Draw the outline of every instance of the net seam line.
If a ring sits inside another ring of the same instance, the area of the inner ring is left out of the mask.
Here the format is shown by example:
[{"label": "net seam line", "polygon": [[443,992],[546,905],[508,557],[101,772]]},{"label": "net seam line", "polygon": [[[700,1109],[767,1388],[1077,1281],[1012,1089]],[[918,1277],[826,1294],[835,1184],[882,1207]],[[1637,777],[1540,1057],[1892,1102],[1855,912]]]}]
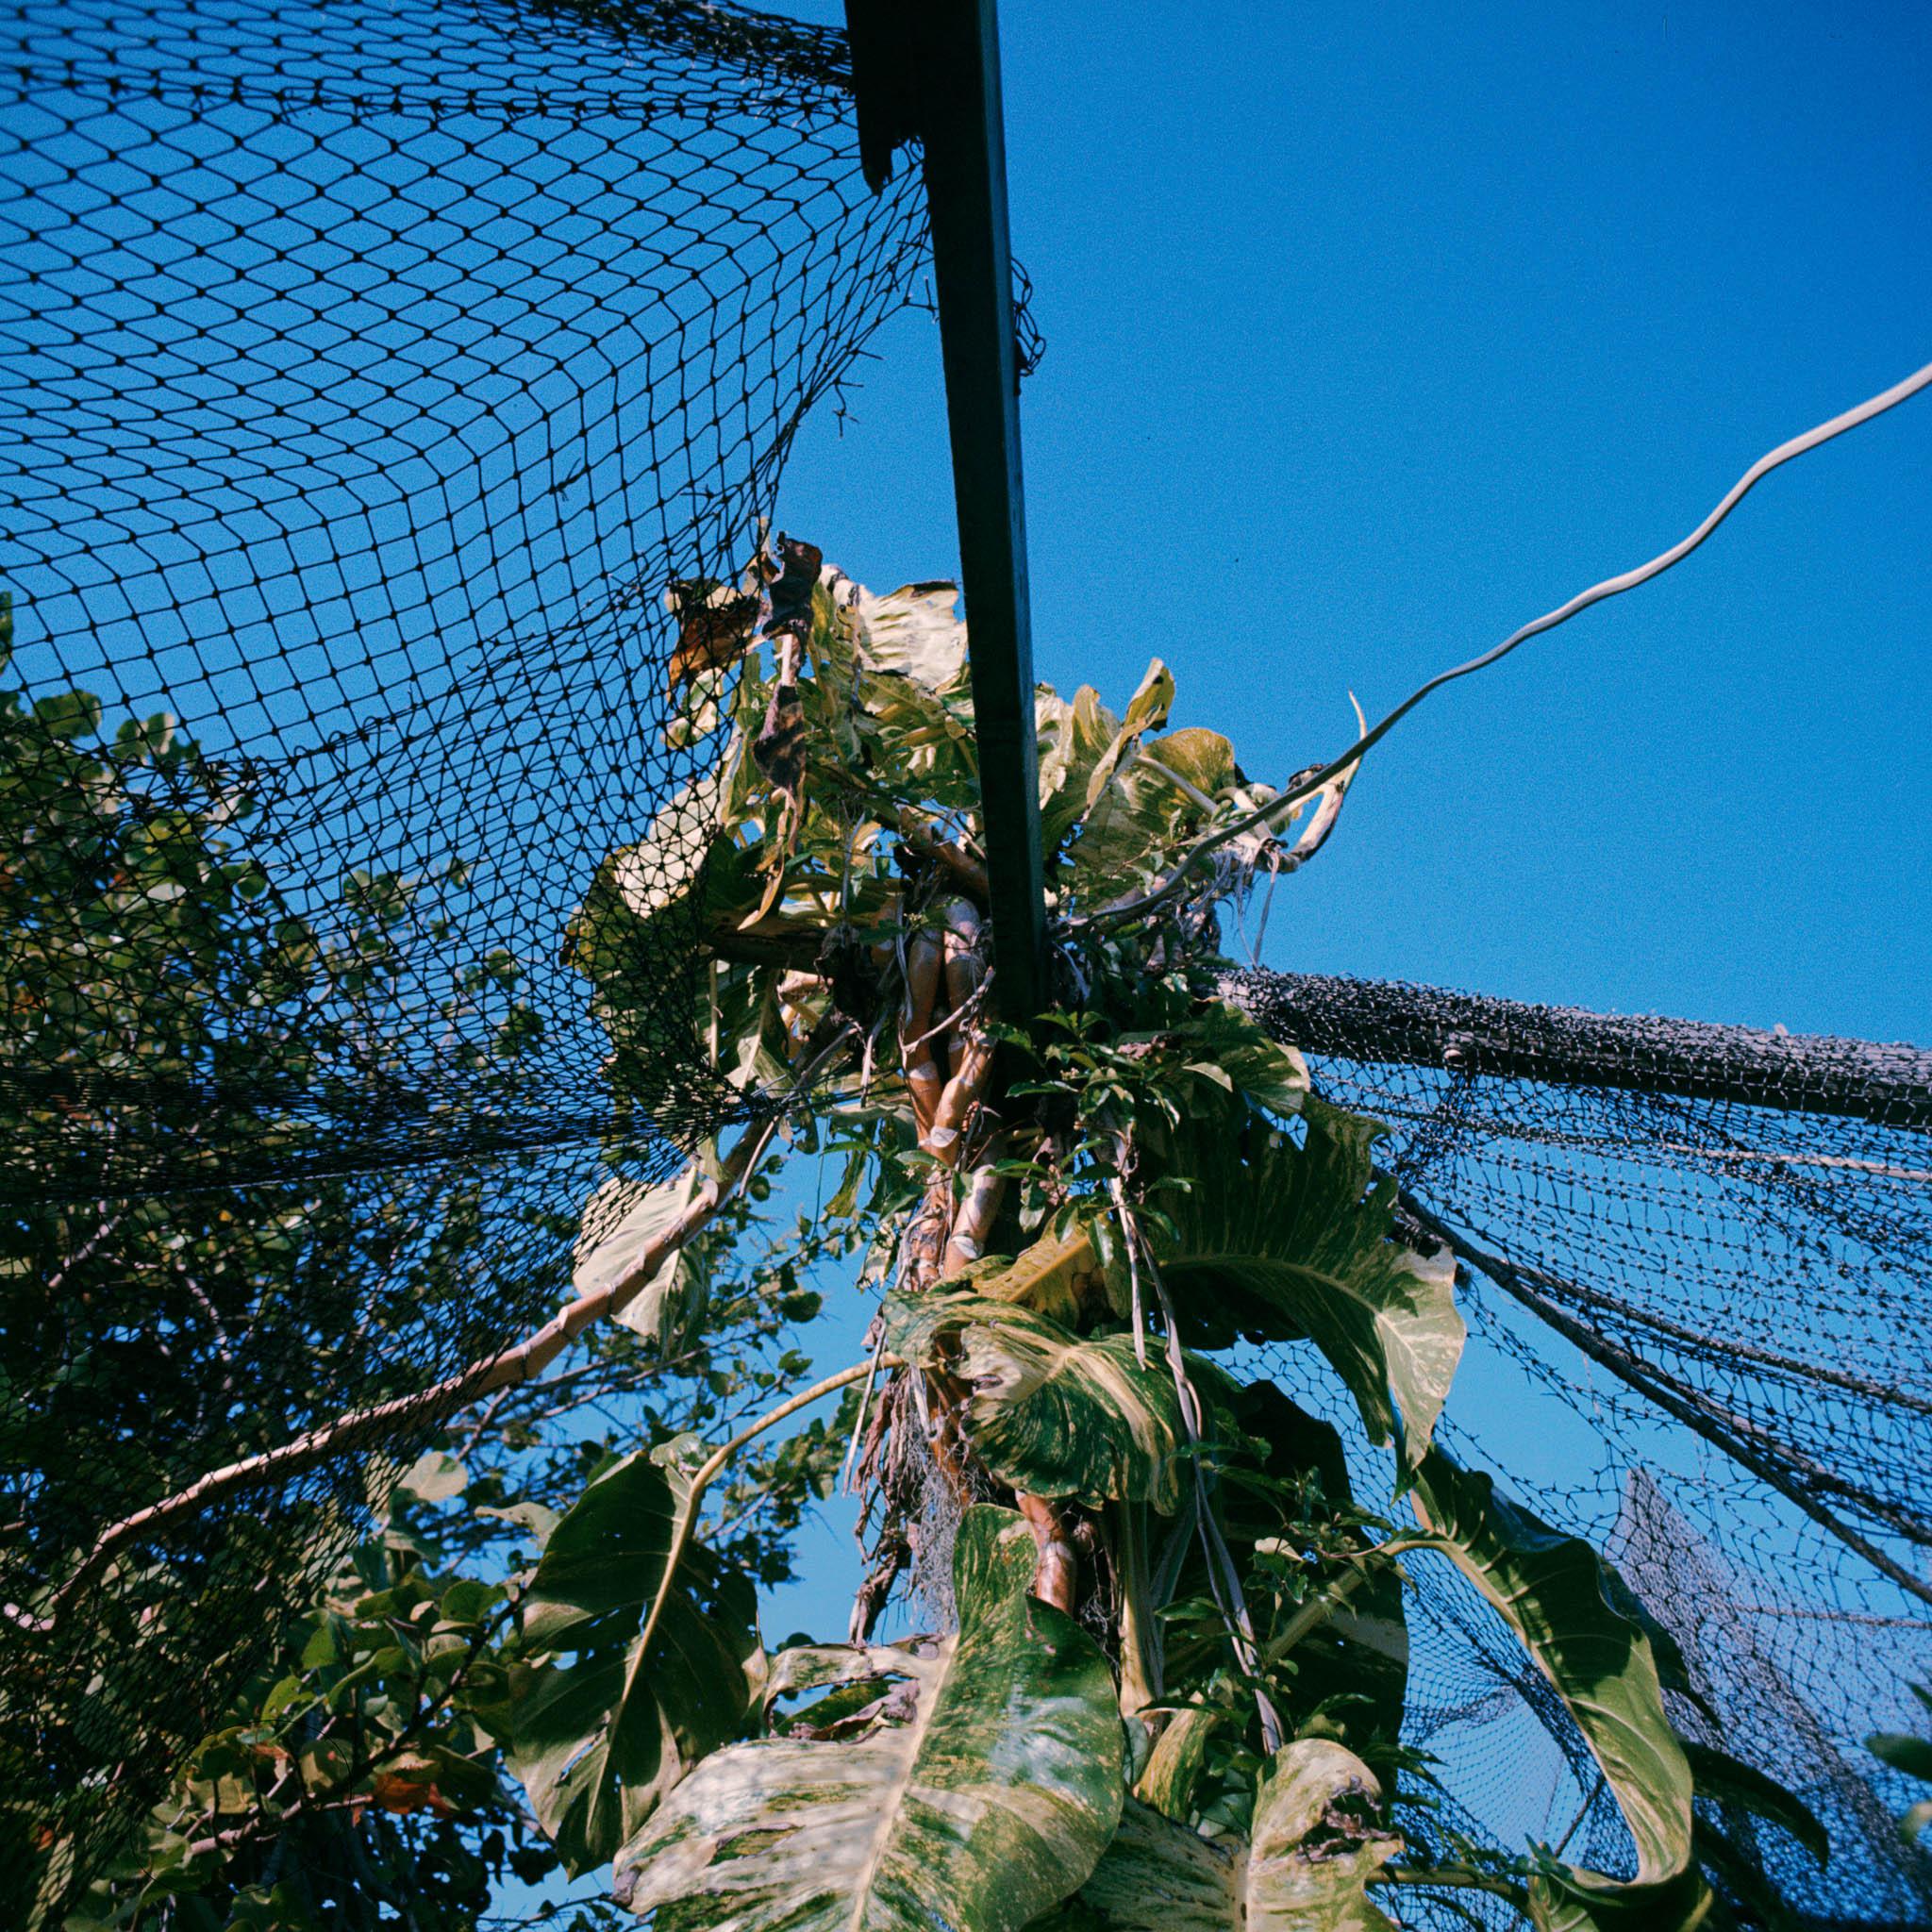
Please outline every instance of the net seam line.
[{"label": "net seam line", "polygon": [[1822,1035],[1791,1035],[1705,1022],[1606,1015],[1383,981],[1246,969],[1223,975],[1219,991],[1281,1036],[1292,1029],[1304,1050],[1371,1061],[1734,1102],[1777,1110],[1826,1113],[1914,1131],[1932,1129],[1932,1052],[1907,1044],[1868,1042]]},{"label": "net seam line", "polygon": [[1403,1207],[1461,1259],[1481,1272],[1580,1350],[1782,1495],[1896,1585],[1931,1605],[1932,1588],[1783,1475],[1767,1458],[1742,1442],[1725,1440],[1716,1424],[1643,1367],[1608,1346],[1525,1281],[1515,1265],[1481,1249],[1405,1190],[1398,1195]]}]

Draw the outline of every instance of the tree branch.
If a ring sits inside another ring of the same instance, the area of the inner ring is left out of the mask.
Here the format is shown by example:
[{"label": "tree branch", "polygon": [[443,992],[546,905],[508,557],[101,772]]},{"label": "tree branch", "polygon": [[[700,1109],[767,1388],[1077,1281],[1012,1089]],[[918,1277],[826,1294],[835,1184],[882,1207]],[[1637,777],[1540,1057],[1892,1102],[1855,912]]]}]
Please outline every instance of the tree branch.
[{"label": "tree branch", "polygon": [[[667,1258],[714,1216],[757,1167],[787,1108],[748,1129],[724,1161],[719,1177],[707,1180],[688,1208],[640,1257],[629,1273],[604,1290],[577,1297],[543,1326],[506,1350],[480,1358],[428,1388],[346,1414],[279,1446],[208,1473],[184,1489],[108,1526],[53,1596],[49,1617],[36,1620],[16,1609],[9,1620],[23,1626],[49,1632],[70,1603],[120,1550],[191,1515],[211,1501],[287,1479],[339,1456],[367,1446],[407,1427],[537,1376],[590,1326],[618,1314],[645,1287]],[[793,1102],[811,1091],[820,1074],[852,1037],[847,1027],[805,1065],[793,1089]]]}]

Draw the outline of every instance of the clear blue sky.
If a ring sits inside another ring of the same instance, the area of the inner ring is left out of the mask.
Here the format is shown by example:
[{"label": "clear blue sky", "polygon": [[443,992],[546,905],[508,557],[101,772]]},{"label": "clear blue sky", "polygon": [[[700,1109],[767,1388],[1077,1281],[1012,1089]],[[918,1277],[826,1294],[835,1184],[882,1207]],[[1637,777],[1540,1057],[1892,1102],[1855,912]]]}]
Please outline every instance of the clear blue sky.
[{"label": "clear blue sky", "polygon": [[[1251,774],[1276,779],[1343,743],[1352,688],[1373,717],[1429,674],[1686,532],[1757,454],[1932,359],[1932,15],[1916,7],[1495,8],[1009,5],[1003,8],[1013,231],[1050,350],[1024,394],[1038,670],[1064,689],[1090,680],[1118,706],[1154,654],[1175,669],[1182,719],[1228,730]],[[1690,564],[1435,699],[1374,757],[1322,861],[1278,892],[1266,957],[1275,966],[1419,979],[1517,997],[1932,1041],[1932,397],[1776,475]],[[914,313],[887,330],[844,425],[809,424],[785,485],[781,520],[874,588],[957,570],[936,330]],[[801,1553],[816,1576],[768,1609],[768,1632],[840,1628],[854,1575],[840,1509]],[[826,1366],[850,1357],[862,1310],[813,1335]]]},{"label": "clear blue sky", "polygon": [[[1353,688],[1373,718],[1430,674],[1687,532],[1758,454],[1932,360],[1932,13],[1881,7],[1848,24],[1824,8],[1444,8],[1008,5],[1003,8],[1012,226],[1050,348],[1023,395],[1038,672],[1062,688],[1091,680],[1118,707],[1154,654],[1175,669],[1182,718],[1229,731],[1251,774],[1277,779],[1343,743]],[[1265,958],[1274,966],[1422,980],[1524,998],[1879,1038],[1932,1041],[1932,395],[1772,477],[1689,563],[1433,699],[1373,756],[1323,859],[1277,892]],[[846,425],[813,423],[786,478],[782,519],[874,587],[958,569],[935,328],[910,314],[886,333]],[[1509,1408],[1520,1382],[1473,1347],[1458,1409],[1511,1468],[1546,1459],[1554,1418]],[[801,1554],[813,1577],[771,1607],[770,1630],[840,1627],[855,1574],[841,1509]],[[858,1311],[817,1341],[828,1367],[863,1325]]]},{"label": "clear blue sky", "polygon": [[[1050,349],[1024,394],[1038,670],[1057,685],[1093,681],[1118,705],[1152,654],[1174,667],[1183,719],[1229,730],[1250,773],[1278,778],[1346,739],[1351,688],[1374,717],[1430,673],[1684,533],[1756,455],[1932,359],[1932,13],[1921,7],[1047,6],[1002,8],[1013,231]],[[1932,396],[1774,476],[1690,563],[1430,702],[1368,764],[1329,852],[1275,900],[1271,964],[1427,980],[1508,995],[1874,1037],[1932,1040]],[[957,570],[934,326],[910,314],[887,332],[844,429],[813,424],[786,481],[783,518],[874,585]]]}]

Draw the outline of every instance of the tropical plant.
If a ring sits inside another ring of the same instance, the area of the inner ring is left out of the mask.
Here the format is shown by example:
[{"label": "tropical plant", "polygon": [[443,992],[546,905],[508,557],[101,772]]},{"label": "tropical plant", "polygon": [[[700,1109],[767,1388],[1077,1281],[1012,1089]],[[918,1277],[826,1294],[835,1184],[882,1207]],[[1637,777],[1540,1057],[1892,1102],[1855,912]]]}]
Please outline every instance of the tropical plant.
[{"label": "tropical plant", "polygon": [[[1691,1691],[1674,1646],[1590,1545],[1549,1527],[1436,1440],[1464,1340],[1453,1257],[1405,1218],[1375,1157],[1380,1127],[1321,1103],[1300,1060],[1221,996],[1220,910],[1321,849],[1353,773],[1301,803],[1248,780],[1221,734],[1168,724],[1174,681],[1157,661],[1119,717],[1091,690],[1037,696],[1041,835],[1056,940],[1056,1006],[1024,1024],[998,1022],[965,635],[949,584],[872,595],[784,538],[740,585],[679,585],[678,738],[709,748],[703,776],[597,874],[568,940],[613,1044],[612,1079],[648,1100],[664,1050],[662,1004],[642,1014],[643,963],[695,927],[709,964],[675,1022],[686,1053],[784,1097],[799,1146],[839,1166],[811,1239],[853,1256],[877,1304],[865,1358],[806,1395],[860,1388],[847,1461],[870,1551],[844,1642],[763,1647],[729,1563],[696,1536],[708,1482],[734,1451],[676,1444],[606,1469],[559,1524],[523,1598],[523,1641],[538,1659],[512,1683],[513,1756],[571,1868],[614,1862],[614,1898],[658,1925],[701,1928],[1141,1926],[1383,1927],[1404,1890],[1504,1902],[1541,1928],[1774,1922],[1779,1902],[1727,1855],[1718,1807],[1764,1814],[1822,1851],[1815,1821],[1774,1785],[1677,1736],[1665,1693]],[[1416,1562],[1444,1560],[1500,1614],[1568,1710],[1628,1829],[1628,1862],[1614,1874],[1574,1867],[1551,1847],[1485,1853],[1433,1818],[1429,1760],[1404,1744],[1405,1593]],[[734,1158],[711,1149],[685,1178],[630,1203],[596,1280],[609,1307],[657,1311],[675,1292],[676,1240],[732,1182]],[[1387,1451],[1398,1522],[1356,1498],[1341,1432],[1246,1371],[1254,1343],[1303,1343],[1324,1359],[1367,1443]],[[878,1618],[896,1596],[918,1635],[878,1642]]]},{"label": "tropical plant", "polygon": [[[244,849],[252,790],[162,718],[109,724],[93,695],[72,690],[28,702],[0,691],[0,1028],[8,1068],[39,1067],[41,1083],[13,1093],[15,1190],[0,1230],[0,1376],[34,1375],[35,1400],[0,1444],[0,1485],[33,1501],[0,1547],[8,1604],[41,1604],[99,1531],[104,1496],[164,1494],[345,1403],[409,1389],[406,1324],[463,1305],[483,1202],[475,1176],[253,1181],[252,1154],[287,1166],[304,1144],[287,1098],[310,1091],[349,1042],[371,1083],[408,1063],[409,1028],[384,1002],[418,883],[351,874],[334,906],[292,912]],[[375,1926],[406,1907],[417,1927],[470,1928],[507,1871],[538,1879],[558,1863],[503,1754],[510,1669],[531,1647],[518,1624],[518,1568],[615,1448],[729,1425],[806,1366],[786,1339],[817,1304],[798,1284],[791,1243],[746,1195],[679,1257],[688,1322],[600,1329],[555,1374],[499,1391],[457,1418],[389,1498],[374,1532],[346,1551],[209,1734],[179,1738],[180,1773],[67,1924]],[[154,1694],[130,1667],[127,1695],[89,1695],[84,1738],[13,1679],[0,1750],[0,1824],[26,1824],[0,1892],[62,1869],[45,1796],[87,1808],[86,1765],[134,1755],[133,1734],[169,1727],[196,1699]],[[82,1627],[41,1639],[47,1678],[75,1656],[89,1673],[142,1645],[178,1684],[236,1641],[234,1594],[185,1587],[166,1564],[106,1565]],[[719,1486],[733,1524],[722,1545],[736,1576],[779,1581],[801,1510],[831,1483],[840,1444],[823,1421]],[[435,1016],[486,1013],[474,1083],[514,1098],[534,1021],[508,955],[481,958]],[[242,1614],[260,1621],[251,1553],[267,1574],[303,1563],[315,1532],[338,1544],[315,1502],[298,1499],[250,1551],[246,1520],[212,1532],[242,1548]],[[115,1192],[99,1172],[99,1149],[123,1127],[166,1154],[175,1186]],[[215,1079],[263,1103],[211,1125],[198,1094]],[[154,1133],[154,1100],[175,1087],[184,1102]],[[10,641],[0,601],[0,673]]]},{"label": "tropical plant", "polygon": [[[575,1301],[543,1330],[459,1377],[468,1405],[224,1727],[203,1743],[125,1872],[94,1888],[95,1924],[375,1924],[417,1871],[416,1924],[462,1927],[501,1869],[613,1873],[606,1906],[685,1932],[859,1925],[872,1932],[1382,1927],[1410,1917],[1403,1897],[1474,1901],[1561,1930],[1774,1924],[1780,1907],[1720,1828],[1744,1811],[1819,1847],[1816,1822],[1776,1786],[1677,1736],[1666,1693],[1692,1693],[1674,1646],[1591,1546],[1542,1523],[1438,1440],[1464,1338],[1454,1258],[1408,1218],[1375,1158],[1381,1128],[1319,1100],[1302,1061],[1222,996],[1221,911],[1322,849],[1352,773],[1301,803],[1248,779],[1221,734],[1168,724],[1174,681],[1157,662],[1118,717],[1090,690],[1037,697],[1041,835],[1056,937],[1054,1007],[1022,1024],[994,1017],[999,957],[989,910],[965,632],[943,583],[874,596],[786,539],[740,583],[676,585],[675,741],[702,753],[702,775],[589,883],[565,945],[609,1041],[613,1093],[644,1113],[666,1097],[667,1066],[705,1064],[743,1092],[750,1124],[658,1187],[617,1177],[576,1204]],[[1423,1564],[1447,1565],[1503,1619],[1567,1709],[1628,1830],[1629,1856],[1615,1873],[1470,1843],[1437,1807],[1430,1759],[1404,1741],[1407,1591]],[[754,1586],[783,1573],[787,1535],[841,1464],[861,1501],[867,1559],[842,1641],[764,1643]],[[877,1299],[862,1358],[808,1388],[786,1325],[813,1314],[812,1282],[840,1268]],[[648,1408],[577,1446],[559,1422],[575,1382],[619,1365]],[[1333,1375],[1336,1420],[1310,1414],[1254,1370],[1256,1346],[1300,1345]],[[831,1191],[775,1241],[773,1184],[797,1159],[830,1162]],[[1350,1477],[1379,1451],[1395,1507],[1371,1507]],[[769,1432],[837,1393],[842,1406],[784,1439]],[[696,939],[704,971],[667,974]],[[890,1603],[913,1635],[878,1637]]]}]

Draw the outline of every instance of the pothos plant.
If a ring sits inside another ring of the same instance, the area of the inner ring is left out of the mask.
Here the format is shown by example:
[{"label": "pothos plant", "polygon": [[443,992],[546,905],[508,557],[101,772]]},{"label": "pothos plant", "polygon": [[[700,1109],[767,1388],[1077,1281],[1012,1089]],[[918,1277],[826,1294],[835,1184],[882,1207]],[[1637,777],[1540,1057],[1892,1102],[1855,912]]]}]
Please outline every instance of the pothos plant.
[{"label": "pothos plant", "polygon": [[[1591,1547],[1543,1524],[1435,1440],[1464,1341],[1453,1257],[1406,1222],[1375,1156],[1382,1127],[1319,1100],[1302,1060],[1223,996],[1220,910],[1320,849],[1352,772],[1298,804],[1247,778],[1224,736],[1166,725],[1174,686],[1157,661],[1119,717],[1091,691],[1037,693],[1039,802],[1057,1004],[1023,1024],[995,1022],[1000,938],[990,923],[965,633],[945,583],[872,595],[785,538],[741,583],[676,585],[675,740],[701,748],[703,775],[599,870],[567,941],[610,1037],[612,1084],[648,1106],[671,1039],[750,1093],[777,1095],[730,1148],[714,1141],[667,1187],[611,1182],[586,1208],[576,1260],[580,1306],[650,1332],[689,1322],[688,1244],[774,1155],[774,1129],[843,1168],[818,1226],[879,1298],[864,1357],[718,1446],[688,1439],[609,1461],[562,1518],[519,1591],[510,1754],[539,1819],[575,1869],[613,1861],[616,1903],[677,1932],[796,1928],[1375,1928],[1414,1920],[1404,1892],[1563,1929],[1774,1923],[1781,1908],[1731,1826],[1753,1812],[1815,1845],[1822,1835],[1795,1799],[1674,1729],[1665,1691],[1695,1698],[1675,1647]],[[1509,1626],[1570,1712],[1629,1832],[1618,1873],[1584,1870],[1541,1846],[1506,1857],[1466,1841],[1432,1813],[1429,1759],[1403,1743],[1408,1572],[1421,1553],[1446,1559]],[[869,1557],[841,1641],[763,1646],[748,1581],[696,1536],[708,1487],[758,1431],[841,1389]],[[1393,1513],[1362,1507],[1339,1432],[1244,1369],[1255,1343],[1316,1350],[1392,1471]],[[688,950],[695,934],[703,970],[680,980],[638,967]],[[897,1596],[916,1635],[881,1641],[880,1616]]]}]

